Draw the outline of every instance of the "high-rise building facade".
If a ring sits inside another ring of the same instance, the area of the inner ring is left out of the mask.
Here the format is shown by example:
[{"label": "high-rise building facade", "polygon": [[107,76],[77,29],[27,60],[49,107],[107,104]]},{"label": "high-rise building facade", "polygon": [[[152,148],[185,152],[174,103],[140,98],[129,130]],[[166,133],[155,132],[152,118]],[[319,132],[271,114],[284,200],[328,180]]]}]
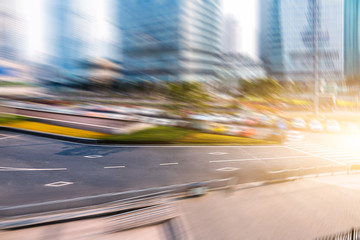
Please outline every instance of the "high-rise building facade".
[{"label": "high-rise building facade", "polygon": [[219,60],[218,56],[221,50],[221,19],[220,0],[131,0],[127,1],[120,1],[120,23],[122,30],[122,34],[123,62],[127,80],[136,82],[149,81],[153,82],[164,81],[178,82],[179,81],[189,81],[214,82],[218,81],[216,70]]},{"label": "high-rise building facade", "polygon": [[80,0],[54,0],[49,2],[49,25],[48,32],[50,53],[52,54],[52,60],[54,64],[62,69],[70,70],[75,66],[77,61],[86,57],[89,47],[89,36],[86,31],[90,26],[87,21],[86,17],[79,9]]},{"label": "high-rise building facade", "polygon": [[18,61],[23,60],[22,55],[23,50],[24,52],[24,38],[22,26],[23,20],[20,15],[17,11],[16,1],[12,0],[1,0],[0,3],[0,59],[14,61]]},{"label": "high-rise building facade", "polygon": [[360,2],[357,0],[345,0],[344,21],[345,28],[344,31],[345,69],[345,75],[348,77],[356,77],[356,78],[360,77],[360,31],[359,27],[360,19]]},{"label": "high-rise building facade", "polygon": [[238,52],[238,36],[239,28],[238,23],[234,17],[230,16],[226,16],[224,19],[223,30],[223,34],[222,51],[226,53],[234,53]]},{"label": "high-rise building facade", "polygon": [[319,77],[325,81],[336,81],[343,80],[344,70],[344,40],[343,36],[344,32],[343,22],[344,10],[344,4],[343,0],[317,0],[317,5],[314,7],[314,0],[261,0],[260,19],[260,56],[266,67],[269,75],[283,81],[296,81],[309,82],[313,80],[313,36],[314,10],[317,10],[318,47]]}]

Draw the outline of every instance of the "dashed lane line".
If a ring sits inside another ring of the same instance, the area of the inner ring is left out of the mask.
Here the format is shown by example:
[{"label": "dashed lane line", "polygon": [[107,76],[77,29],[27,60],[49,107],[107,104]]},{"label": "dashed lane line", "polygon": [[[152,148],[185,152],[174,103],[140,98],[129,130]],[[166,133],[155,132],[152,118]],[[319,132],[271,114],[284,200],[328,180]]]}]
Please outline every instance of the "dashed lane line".
[{"label": "dashed lane line", "polygon": [[0,167],[0,171],[65,171],[68,169],[66,168],[46,168],[48,169],[44,168],[43,169],[37,168],[23,168],[7,167]]},{"label": "dashed lane line", "polygon": [[108,166],[104,167],[104,169],[112,169],[125,168],[125,166]]},{"label": "dashed lane line", "polygon": [[178,165],[178,162],[173,162],[171,163],[164,163],[158,164],[161,166],[175,165]]},{"label": "dashed lane line", "polygon": [[224,155],[228,153],[225,152],[211,152],[207,154],[214,155]]}]

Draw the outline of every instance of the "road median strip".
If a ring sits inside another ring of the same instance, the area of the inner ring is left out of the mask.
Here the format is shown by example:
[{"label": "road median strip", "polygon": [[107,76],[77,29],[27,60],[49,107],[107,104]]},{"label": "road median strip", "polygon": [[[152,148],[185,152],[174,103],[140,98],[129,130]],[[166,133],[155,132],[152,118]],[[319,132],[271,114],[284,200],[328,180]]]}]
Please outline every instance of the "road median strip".
[{"label": "road median strip", "polygon": [[57,136],[63,136],[71,138],[92,139],[96,140],[100,143],[144,144],[195,144],[199,145],[204,144],[209,145],[263,145],[276,144],[276,142],[236,136],[229,136],[217,134],[199,132],[195,130],[177,127],[161,126],[141,130],[127,134],[108,134],[85,130],[74,128],[60,126],[49,124],[30,121],[13,121],[9,122],[1,123],[0,126],[9,129],[29,131],[47,134],[51,137],[51,135]]}]

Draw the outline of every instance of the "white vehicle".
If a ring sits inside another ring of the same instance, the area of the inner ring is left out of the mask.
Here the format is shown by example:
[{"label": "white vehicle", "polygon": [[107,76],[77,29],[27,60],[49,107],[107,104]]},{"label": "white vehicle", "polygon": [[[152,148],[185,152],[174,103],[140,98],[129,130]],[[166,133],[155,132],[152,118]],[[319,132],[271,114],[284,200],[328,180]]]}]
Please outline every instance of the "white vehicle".
[{"label": "white vehicle", "polygon": [[315,120],[310,120],[309,125],[310,130],[316,132],[322,132],[324,130],[323,125],[319,122],[321,121]]},{"label": "white vehicle", "polygon": [[286,139],[289,141],[300,141],[304,139],[304,136],[298,131],[288,131],[286,134]]},{"label": "white vehicle", "polygon": [[339,123],[335,120],[328,120],[326,123],[326,130],[329,132],[340,132],[341,130]]},{"label": "white vehicle", "polygon": [[292,127],[298,129],[305,129],[306,127],[306,122],[301,118],[294,118],[292,121]]}]

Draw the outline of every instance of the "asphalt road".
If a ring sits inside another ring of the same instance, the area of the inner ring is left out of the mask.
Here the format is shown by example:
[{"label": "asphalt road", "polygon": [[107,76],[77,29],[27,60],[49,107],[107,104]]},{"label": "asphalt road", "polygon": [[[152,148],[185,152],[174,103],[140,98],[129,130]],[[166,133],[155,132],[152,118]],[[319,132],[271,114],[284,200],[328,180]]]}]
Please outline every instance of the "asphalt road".
[{"label": "asphalt road", "polygon": [[[308,136],[302,142],[291,142],[281,146],[116,146],[86,145],[2,131],[0,137],[0,206],[9,206],[86,196],[164,186],[223,178],[235,175],[239,177],[239,183],[262,181],[268,172],[290,169],[329,165],[340,166],[346,165],[346,161],[314,152],[314,147],[308,150],[304,148],[312,138]],[[325,137],[337,138],[336,134]],[[60,182],[59,186],[53,183]]]}]

